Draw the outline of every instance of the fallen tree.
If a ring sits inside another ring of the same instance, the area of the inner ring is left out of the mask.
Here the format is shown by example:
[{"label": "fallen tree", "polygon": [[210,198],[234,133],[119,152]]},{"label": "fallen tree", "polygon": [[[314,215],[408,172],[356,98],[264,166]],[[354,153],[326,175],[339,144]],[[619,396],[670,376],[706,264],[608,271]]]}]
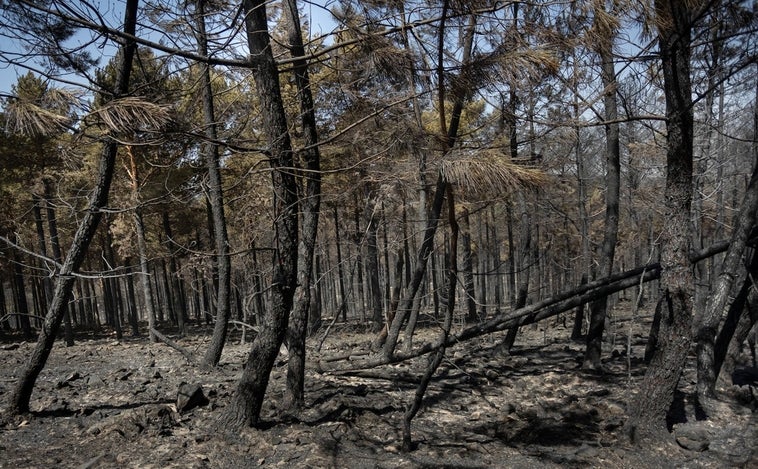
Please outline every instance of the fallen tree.
[{"label": "fallen tree", "polygon": [[[516,310],[500,314],[486,321],[465,328],[454,334],[449,334],[444,346],[451,346],[457,343],[512,328],[535,323],[554,316],[576,307],[634,286],[660,278],[661,268],[659,263],[653,263],[616,274],[584,284],[576,288]],[[424,355],[438,349],[441,343],[426,343],[415,349],[405,352],[397,352],[390,355],[380,352],[372,354],[357,352],[337,357],[321,357],[316,364],[316,369],[321,372],[348,371],[371,368],[383,365],[397,363]],[[693,264],[725,251],[729,247],[729,242],[719,242],[701,251],[690,253],[690,260]],[[755,243],[757,233],[755,229],[751,234],[751,244]]]}]

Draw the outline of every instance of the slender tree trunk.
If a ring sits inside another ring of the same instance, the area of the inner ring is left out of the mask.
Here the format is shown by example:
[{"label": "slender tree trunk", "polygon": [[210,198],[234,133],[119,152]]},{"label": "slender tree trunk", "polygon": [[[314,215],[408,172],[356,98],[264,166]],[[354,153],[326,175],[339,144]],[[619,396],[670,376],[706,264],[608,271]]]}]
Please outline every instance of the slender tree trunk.
[{"label": "slender tree trunk", "polygon": [[[488,236],[491,241],[487,244],[492,247],[488,250],[485,249],[482,255],[486,255],[490,250],[492,259],[492,269],[485,268],[484,275],[491,271],[494,276],[494,280],[489,283],[494,293],[494,301],[496,313],[499,313],[499,308],[503,301],[503,288],[501,276],[501,268],[500,241],[498,234],[496,223],[491,223],[488,228],[489,229]],[[495,221],[494,207],[490,206],[491,219]],[[487,261],[483,265],[488,266]]]},{"label": "slender tree trunk", "polygon": [[[71,274],[79,269],[99,223],[102,212],[100,211],[106,204],[114,170],[117,145],[115,140],[108,139],[104,145],[99,162],[99,169],[95,187],[89,199],[87,208],[79,225],[58,276],[52,300],[36,345],[27,363],[21,372],[19,378],[11,392],[8,411],[14,415],[28,412],[31,396],[36,380],[43,368],[50,353],[64,314],[67,302],[70,297],[75,278]],[[127,92],[132,61],[136,47],[135,41],[126,39],[122,48],[114,93],[116,97],[121,96]],[[127,0],[125,10],[124,31],[127,36],[134,36],[135,30],[138,0]]]},{"label": "slender tree trunk", "polygon": [[516,261],[515,244],[513,232],[513,218],[510,199],[506,203],[506,218],[508,242],[508,255],[509,259],[508,264],[508,286],[509,292],[508,296],[509,304],[515,304],[516,298]]},{"label": "slender tree trunk", "polygon": [[432,377],[443,360],[455,310],[455,295],[457,284],[457,244],[459,231],[455,215],[454,195],[452,187],[449,183],[446,190],[448,197],[448,216],[451,229],[447,276],[445,317],[443,321],[440,341],[434,356],[430,361],[415,392],[413,401],[405,413],[403,421],[403,435],[402,450],[409,453],[412,449],[411,422],[421,407],[424,396]]},{"label": "slender tree trunk", "polygon": [[[488,312],[488,295],[487,295],[489,283],[489,264],[487,256],[485,255],[486,249],[484,252],[480,252],[478,256],[478,268],[480,272],[478,289],[479,293],[478,299],[479,307],[478,315],[481,320],[486,319]],[[489,223],[486,214],[481,214],[478,218],[479,246],[485,246],[489,245]],[[494,310],[494,314],[499,314],[500,310],[501,304],[496,304]],[[505,223],[510,224],[510,220],[508,218]],[[509,217],[508,211],[505,217]],[[511,266],[510,259],[509,257],[509,266]],[[494,214],[491,218],[494,220]],[[509,253],[511,248],[509,244]]]},{"label": "slender tree trunk", "polygon": [[756,314],[755,303],[758,298],[754,280],[758,275],[758,255],[752,249],[748,266],[740,276],[741,286],[734,296],[734,300],[728,307],[727,313],[714,344],[714,369],[719,381],[727,382],[727,378],[734,370],[741,346],[747,337],[749,332],[756,320]]},{"label": "slender tree trunk", "polygon": [[[721,265],[721,272],[707,299],[705,311],[696,326],[697,358],[697,368],[698,372],[697,385],[697,391],[698,397],[704,406],[706,399],[715,397],[715,386],[717,371],[714,360],[714,346],[720,320],[728,309],[730,303],[734,298],[730,296],[743,261],[743,257],[749,236],[756,224],[758,207],[758,147],[753,146],[754,168],[739,211],[726,255]],[[758,136],[758,103],[754,110],[754,133]]]},{"label": "slender tree trunk", "polygon": [[[231,264],[229,256],[229,245],[224,208],[223,190],[219,159],[217,128],[214,105],[214,98],[211,79],[211,64],[202,64],[201,69],[201,81],[203,108],[203,120],[207,141],[201,146],[208,175],[208,199],[210,206],[213,239],[215,243],[217,276],[216,289],[216,316],[211,341],[202,360],[204,366],[213,367],[218,364],[225,344],[230,316],[231,272]],[[206,0],[196,0],[196,16],[198,53],[202,56],[208,55],[208,40],[205,23],[206,7]]]},{"label": "slender tree trunk", "polygon": [[151,275],[148,263],[146,233],[145,232],[144,221],[140,204],[139,189],[140,185],[136,160],[132,148],[129,144],[126,149],[129,160],[129,170],[131,181],[132,199],[134,204],[133,219],[137,241],[140,271],[140,281],[142,289],[145,311],[148,321],[148,333],[151,342],[159,342],[153,331],[156,330],[156,318],[154,305],[152,295]]},{"label": "slender tree trunk", "polygon": [[233,427],[257,425],[264,396],[274,362],[285,336],[297,281],[298,227],[298,213],[297,184],[291,172],[294,163],[287,123],[280,90],[278,72],[270,44],[265,3],[261,0],[242,0],[253,75],[263,111],[263,128],[267,137],[272,168],[272,185],[275,203],[275,252],[271,291],[271,304],[264,318],[261,330],[253,342],[247,363],[235,393],[225,411],[223,419]]},{"label": "slender tree trunk", "polygon": [[[357,310],[361,323],[365,323],[366,319],[366,290],[364,282],[364,258],[362,253],[364,236],[360,226],[359,203],[359,196],[356,194],[354,202],[354,224],[355,226],[353,239],[356,249],[356,267],[353,272],[357,278],[357,290],[358,294],[356,299],[357,303]],[[353,282],[354,275],[351,275],[351,285],[356,286]],[[350,256],[348,253],[348,259]]]},{"label": "slender tree trunk", "polygon": [[305,170],[302,177],[305,181],[304,195],[299,199],[302,215],[301,235],[298,250],[299,256],[297,289],[295,293],[295,303],[290,318],[288,333],[289,356],[287,376],[287,385],[284,398],[284,408],[298,410],[303,406],[306,352],[305,347],[312,301],[314,253],[318,229],[321,194],[320,155],[315,112],[308,67],[305,57],[297,0],[287,0],[283,5],[283,12],[287,33],[288,46],[293,57],[299,59],[294,65],[296,86],[300,103],[301,121],[306,149],[301,153]]},{"label": "slender tree trunk", "polygon": [[[48,225],[48,229],[50,236],[50,242],[54,260],[59,264],[61,263],[63,258],[60,246],[60,241],[57,228],[57,220],[54,207],[52,203],[52,189],[50,181],[47,178],[43,179],[44,195]],[[74,346],[72,322],[68,303],[65,308],[64,317],[64,335],[66,346]]]},{"label": "slender tree trunk", "polygon": [[[34,204],[33,208],[35,221],[35,225],[37,234],[38,250],[42,256],[47,257],[46,240],[41,208],[43,204],[43,199],[35,194],[33,197]],[[46,275],[43,279],[43,285],[45,296],[44,306],[47,307],[52,297],[52,282],[50,276]],[[51,267],[44,261],[39,261],[40,269],[47,270]]]},{"label": "slender tree trunk", "polygon": [[[406,290],[406,296],[399,305],[383,348],[384,357],[392,357],[396,347],[400,330],[408,314],[413,308],[419,288],[426,272],[426,266],[431,253],[434,239],[442,209],[447,183],[441,171],[438,175],[434,195],[423,236],[423,241],[418,251],[416,264],[411,281]],[[445,97],[443,51],[446,15],[449,7],[447,0],[443,4],[442,16],[439,28],[437,73],[439,78],[438,98],[440,129],[444,134],[444,141],[443,153],[447,153],[454,146],[457,139],[464,102],[464,96],[460,93],[456,95],[454,100],[449,124],[446,123],[445,110]],[[475,16],[472,15],[465,30],[463,45],[463,64],[469,63],[475,31]]]},{"label": "slender tree trunk", "polygon": [[[14,282],[13,280],[15,301],[16,305],[17,321],[23,333],[24,339],[28,341],[32,340],[33,336],[30,318],[30,312],[27,299],[26,288],[24,277],[22,269],[23,261],[18,256],[17,252],[13,249],[12,253]],[[14,242],[18,243],[18,235],[14,233]]]},{"label": "slender tree trunk", "polygon": [[[333,205],[333,217],[335,229],[335,239],[338,268],[338,276],[339,292],[341,308],[343,322],[347,322],[347,301],[344,280],[345,277],[344,272],[341,248],[339,221],[338,218],[337,207]],[[335,314],[339,314],[338,310]]]},{"label": "slender tree trunk", "polygon": [[171,246],[173,239],[173,234],[168,213],[163,211],[162,218],[162,223],[167,239],[166,244],[168,248],[169,262],[168,264],[170,288],[172,291],[173,305],[176,316],[176,320],[180,337],[185,334],[185,318],[187,317],[186,304],[184,298],[184,294],[178,274],[178,269],[176,257],[172,251]]},{"label": "slender tree trunk", "polygon": [[627,430],[632,441],[648,440],[667,434],[666,415],[673,401],[674,393],[681,375],[692,340],[692,313],[694,282],[691,263],[688,257],[691,243],[691,213],[693,157],[693,118],[690,73],[691,12],[688,8],[688,3],[669,0],[655,0],[655,7],[666,98],[667,132],[667,157],[664,220],[661,236],[661,259],[660,300],[662,304],[662,315],[660,341],[636,395],[630,400]]},{"label": "slender tree trunk", "polygon": [[382,295],[380,285],[379,276],[378,235],[378,229],[379,219],[377,215],[377,208],[376,194],[367,193],[366,196],[366,207],[364,214],[366,225],[365,229],[366,249],[366,269],[369,295],[368,300],[371,306],[371,314],[372,332],[377,333],[380,331],[383,324],[382,305]]},{"label": "slender tree trunk", "polygon": [[[527,304],[529,293],[530,280],[532,267],[533,240],[532,239],[532,217],[526,203],[524,194],[519,194],[519,205],[521,212],[521,219],[519,247],[519,262],[518,269],[519,275],[518,288],[516,296],[516,302],[511,306],[514,311],[522,308]],[[506,336],[499,349],[504,353],[509,353],[513,346],[518,332],[518,328],[513,328],[507,332]]]},{"label": "slender tree trunk", "polygon": [[[606,123],[605,127],[606,141],[606,187],[605,200],[606,204],[604,237],[599,258],[599,274],[601,278],[609,276],[613,270],[616,243],[618,236],[620,189],[620,142],[616,94],[617,82],[614,64],[613,46],[615,31],[609,30],[601,34],[596,45],[601,62],[601,79],[605,92],[603,100]],[[583,369],[601,370],[602,337],[607,314],[608,302],[607,297],[590,304],[590,318]]]},{"label": "slender tree trunk", "polygon": [[466,297],[465,301],[466,307],[466,320],[469,322],[475,322],[478,318],[477,316],[475,294],[476,295],[473,276],[473,262],[474,264],[471,242],[470,216],[467,208],[461,207],[461,221],[462,255],[462,268],[464,289]]}]

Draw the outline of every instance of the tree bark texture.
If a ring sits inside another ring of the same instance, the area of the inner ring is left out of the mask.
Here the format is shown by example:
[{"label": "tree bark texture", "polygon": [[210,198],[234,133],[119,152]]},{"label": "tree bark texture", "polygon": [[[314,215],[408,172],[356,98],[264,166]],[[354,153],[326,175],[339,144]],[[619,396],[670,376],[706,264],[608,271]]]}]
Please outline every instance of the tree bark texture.
[{"label": "tree bark texture", "polygon": [[272,186],[274,194],[275,230],[275,251],[269,307],[263,319],[261,331],[253,342],[246,366],[234,394],[222,420],[234,427],[257,425],[263,400],[273,365],[286,334],[297,280],[298,220],[297,184],[291,170],[294,164],[291,143],[282,100],[277,67],[271,49],[265,4],[263,0],[243,0],[242,6],[244,11],[251,65],[261,106],[263,126],[267,139],[272,169]]},{"label": "tree bark texture", "polygon": [[300,104],[301,124],[303,131],[305,148],[301,155],[304,171],[301,178],[305,181],[304,195],[300,198],[300,207],[302,214],[302,222],[299,246],[298,283],[288,331],[289,356],[284,404],[285,408],[299,409],[303,406],[305,373],[305,345],[310,315],[314,313],[311,308],[312,298],[314,254],[318,229],[321,195],[320,155],[314,105],[307,62],[304,58],[305,54],[300,21],[296,0],[287,0],[283,5],[283,12],[291,56],[301,59],[294,64],[295,80]]},{"label": "tree bark texture", "polygon": [[691,243],[691,223],[690,212],[692,196],[693,147],[693,118],[690,73],[691,12],[686,3],[670,0],[656,0],[655,7],[659,44],[663,70],[666,102],[667,164],[664,200],[664,223],[661,235],[661,261],[660,298],[662,309],[661,331],[657,350],[650,363],[637,393],[630,401],[627,429],[631,441],[641,441],[667,434],[666,418],[692,342],[692,312],[694,289],[692,266],[688,256]]},{"label": "tree bark texture", "polygon": [[[107,139],[99,159],[99,168],[95,187],[89,199],[88,204],[57,277],[52,300],[45,318],[36,344],[10,395],[9,412],[16,415],[28,412],[32,392],[37,378],[44,367],[50,353],[72,291],[75,279],[71,274],[79,269],[97,228],[102,214],[101,210],[107,203],[109,191],[114,171],[118,145],[115,140]],[[136,43],[132,40],[125,40],[121,53],[114,93],[116,97],[124,95],[128,90],[132,61],[136,48]],[[125,9],[124,32],[132,37],[135,33],[138,0],[127,0]]]},{"label": "tree bark texture", "polygon": [[[729,303],[735,299],[730,295],[738,278],[749,236],[755,225],[758,208],[758,164],[754,164],[753,171],[740,208],[737,223],[733,230],[729,247],[721,265],[721,272],[706,301],[706,308],[698,322],[695,336],[697,343],[697,393],[699,398],[710,398],[715,397],[715,385],[718,372],[714,359],[714,347],[720,321],[725,315],[729,307]],[[758,106],[756,106],[755,128],[758,129]]]},{"label": "tree bark texture", "polygon": [[753,282],[758,275],[758,255],[752,249],[749,265],[741,278],[741,286],[734,296],[734,300],[730,302],[726,316],[720,329],[714,345],[714,368],[717,378],[725,383],[731,384],[728,380],[734,370],[738,358],[741,351],[741,347],[757,319],[756,302],[758,298],[758,293]]},{"label": "tree bark texture", "polygon": [[[478,318],[476,303],[476,295],[473,274],[474,254],[472,249],[472,245],[470,225],[470,216],[467,208],[461,207],[461,221],[460,225],[461,229],[462,253],[462,265],[463,283],[465,294],[465,316],[467,322],[475,322]],[[495,258],[496,263],[499,263],[499,258]]]},{"label": "tree bark texture", "polygon": [[[202,64],[201,77],[203,120],[207,141],[203,143],[202,151],[208,175],[208,195],[215,246],[217,275],[216,316],[211,341],[202,360],[204,366],[213,367],[218,364],[225,344],[230,316],[231,269],[221,173],[219,162],[219,150],[216,141],[218,140],[211,75],[211,64]],[[208,53],[208,39],[205,26],[206,0],[196,0],[196,14],[198,53],[205,57]]]}]

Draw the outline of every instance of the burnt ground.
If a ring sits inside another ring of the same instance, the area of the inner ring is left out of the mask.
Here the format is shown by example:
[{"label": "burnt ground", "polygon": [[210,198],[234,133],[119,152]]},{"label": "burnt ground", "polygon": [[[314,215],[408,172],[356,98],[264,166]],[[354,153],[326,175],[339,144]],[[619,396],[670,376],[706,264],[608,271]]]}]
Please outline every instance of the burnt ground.
[{"label": "burnt ground", "polygon": [[[298,420],[282,417],[276,408],[283,393],[287,354],[283,348],[273,374],[262,415],[263,427],[232,434],[215,424],[237,384],[250,344],[241,344],[239,334],[232,334],[218,368],[207,372],[191,365],[175,350],[162,343],[150,344],[145,337],[117,341],[112,336],[81,337],[72,348],[58,343],[40,377],[32,401],[32,414],[0,427],[0,468],[180,467],[184,468],[273,467],[501,467],[524,468],[561,467],[758,467],[758,423],[747,388],[722,387],[718,411],[707,421],[678,422],[670,439],[648,448],[631,447],[623,435],[626,403],[642,377],[645,323],[617,317],[613,322],[605,348],[605,372],[601,374],[581,370],[583,344],[570,341],[567,326],[552,319],[523,329],[510,356],[497,351],[502,333],[474,340],[450,348],[428,391],[423,409],[413,422],[414,452],[400,453],[403,413],[427,362],[426,358],[364,371],[319,374],[310,366],[306,386],[307,410]],[[366,348],[373,336],[358,329],[334,326],[319,352],[315,351],[324,331],[309,340],[309,352],[314,359]],[[0,399],[4,399],[33,344],[7,340],[0,345]],[[176,409],[177,390],[182,382],[200,384],[210,403],[179,414]],[[167,333],[176,342],[202,356],[211,329],[194,329],[182,339]],[[694,389],[694,372],[691,365],[681,382],[680,420],[693,413],[687,393]],[[631,354],[627,354],[627,336],[631,329]],[[432,327],[421,334],[433,338]]]}]

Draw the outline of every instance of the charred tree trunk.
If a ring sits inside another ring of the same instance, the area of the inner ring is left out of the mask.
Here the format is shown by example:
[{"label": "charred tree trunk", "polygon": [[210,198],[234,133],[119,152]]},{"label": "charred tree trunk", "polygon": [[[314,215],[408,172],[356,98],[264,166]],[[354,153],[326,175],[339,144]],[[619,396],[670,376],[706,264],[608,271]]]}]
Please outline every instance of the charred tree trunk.
[{"label": "charred tree trunk", "polygon": [[176,258],[171,248],[171,244],[173,241],[173,233],[171,227],[169,216],[167,212],[163,212],[162,217],[162,222],[165,234],[167,238],[166,244],[168,248],[169,261],[168,264],[168,271],[170,287],[172,294],[173,303],[179,335],[184,335],[185,331],[185,319],[187,316],[186,305],[184,294],[178,274],[178,268]]},{"label": "charred tree trunk", "polygon": [[[213,334],[210,343],[202,360],[204,366],[213,367],[218,364],[225,344],[230,316],[231,274],[231,264],[229,256],[228,238],[224,205],[222,182],[219,161],[219,150],[216,141],[218,140],[214,104],[214,98],[211,80],[211,64],[203,64],[201,75],[203,110],[203,120],[207,141],[203,144],[202,151],[208,175],[208,199],[211,215],[211,223],[215,245],[217,277],[216,288],[216,314]],[[205,23],[206,7],[206,0],[196,0],[196,14],[198,53],[202,56],[208,55],[208,40]]]},{"label": "charred tree trunk", "polygon": [[272,188],[274,193],[275,233],[275,251],[271,290],[271,304],[263,320],[261,331],[253,342],[247,363],[235,393],[225,411],[223,419],[233,427],[257,425],[264,396],[275,359],[285,337],[297,281],[298,217],[297,183],[291,172],[294,163],[290,138],[280,90],[277,66],[271,49],[265,4],[262,0],[242,0],[252,70],[263,113],[263,128],[267,137],[272,169]]},{"label": "charred tree trunk", "polygon": [[728,308],[728,312],[714,344],[714,367],[716,376],[725,382],[734,370],[741,346],[747,337],[757,318],[756,303],[758,299],[758,292],[755,287],[753,281],[758,275],[758,256],[753,248],[745,275],[741,275],[742,284]]},{"label": "charred tree trunk", "polygon": [[692,340],[692,313],[694,286],[692,266],[688,256],[691,244],[690,213],[692,194],[693,148],[693,118],[690,74],[691,12],[687,3],[669,0],[655,0],[655,10],[657,18],[659,45],[663,70],[666,102],[667,150],[667,171],[665,195],[664,223],[661,235],[661,259],[660,300],[662,304],[661,331],[658,348],[649,365],[638,392],[630,401],[627,431],[632,441],[643,441],[667,434],[666,415],[673,401],[674,395]]},{"label": "charred tree trunk", "polygon": [[[383,349],[384,357],[390,357],[394,354],[400,330],[408,314],[413,308],[419,288],[426,272],[427,263],[432,250],[434,238],[437,229],[448,183],[441,171],[438,175],[434,195],[423,236],[423,240],[417,254],[417,260],[411,281],[406,290],[406,296],[400,303],[390,328]],[[439,79],[438,95],[440,132],[444,134],[444,143],[443,152],[447,153],[456,144],[464,103],[464,95],[460,92],[454,97],[450,121],[448,125],[445,116],[445,89],[444,84],[443,49],[445,29],[445,19],[449,6],[447,0],[443,4],[442,18],[439,26],[438,47],[438,57],[437,72]],[[463,64],[469,64],[475,30],[475,17],[472,15],[464,33],[463,46]]]},{"label": "charred tree trunk", "polygon": [[459,230],[455,215],[454,195],[452,187],[449,183],[447,187],[449,220],[451,232],[449,248],[449,252],[446,289],[446,304],[441,336],[435,355],[431,358],[414,395],[414,400],[404,414],[402,450],[409,453],[412,449],[411,422],[421,407],[425,393],[434,374],[443,360],[455,310],[455,295],[457,284],[457,245]]},{"label": "charred tree trunk", "polygon": [[[106,204],[114,170],[117,145],[116,140],[106,139],[99,161],[99,170],[95,187],[91,195],[85,212],[73,239],[57,278],[52,300],[36,345],[30,357],[10,395],[9,412],[16,415],[28,412],[32,392],[37,378],[42,370],[51,351],[58,330],[64,315],[67,302],[70,297],[75,278],[72,274],[78,270],[85,256],[88,247],[95,233],[102,214],[101,210]],[[136,47],[135,40],[125,39],[121,52],[114,92],[115,97],[124,95],[128,89],[132,61]],[[133,37],[135,33],[138,0],[127,0],[125,9],[124,32],[129,37]]]},{"label": "charred tree trunk", "polygon": [[462,261],[463,284],[464,284],[466,311],[466,320],[469,322],[474,322],[478,319],[475,296],[476,295],[473,274],[473,264],[474,264],[471,240],[470,216],[467,208],[461,207],[461,214]]},{"label": "charred tree trunk", "polygon": [[[620,189],[620,142],[616,94],[617,82],[614,64],[613,45],[615,33],[610,27],[598,36],[597,51],[601,61],[601,79],[605,92],[604,99],[605,124],[606,146],[605,150],[606,162],[606,179],[604,236],[599,259],[599,274],[601,278],[609,276],[613,269],[616,243],[618,236]],[[606,297],[590,304],[590,323],[588,331],[583,369],[601,370],[602,339],[607,312],[608,302]]]},{"label": "charred tree trunk", "polygon": [[129,168],[128,170],[131,182],[132,198],[134,205],[133,215],[134,227],[137,241],[140,271],[140,281],[142,289],[145,312],[148,320],[149,337],[151,342],[158,342],[157,338],[153,332],[156,328],[156,316],[152,293],[151,276],[148,261],[146,235],[142,210],[139,193],[140,185],[138,170],[132,146],[127,144],[126,149],[129,160]]},{"label": "charred tree trunk", "polygon": [[[32,340],[33,336],[30,318],[30,312],[27,299],[25,281],[22,268],[23,262],[18,256],[17,252],[12,249],[13,277],[13,283],[17,317],[17,322],[23,334],[25,340]],[[14,242],[18,243],[17,234],[14,234]]]},{"label": "charred tree trunk", "polygon": [[[697,356],[697,393],[702,405],[706,399],[715,397],[715,385],[718,370],[714,361],[714,347],[719,323],[733,298],[730,297],[742,263],[749,236],[755,225],[758,208],[758,161],[754,161],[754,168],[736,220],[736,224],[733,231],[729,248],[721,265],[721,272],[706,301],[706,308],[696,328]],[[758,136],[758,103],[754,111],[754,129]],[[758,155],[758,149],[754,148],[754,157]]]},{"label": "charred tree trunk", "polygon": [[364,214],[366,223],[365,233],[366,241],[366,270],[369,296],[368,301],[371,306],[371,316],[372,332],[377,333],[380,331],[383,324],[382,309],[382,295],[379,278],[378,232],[379,219],[377,215],[378,206],[376,199],[376,194],[366,193],[367,202]]},{"label": "charred tree trunk", "polygon": [[[57,220],[54,207],[52,203],[52,188],[49,180],[43,178],[44,191],[44,195],[50,240],[53,257],[56,263],[60,264],[63,258],[60,246],[60,241],[57,226]],[[67,346],[74,346],[72,323],[69,305],[65,305],[64,320],[64,338]]]},{"label": "charred tree trunk", "polygon": [[284,406],[293,410],[298,410],[303,406],[306,352],[305,347],[312,301],[314,253],[318,229],[321,195],[320,156],[315,112],[308,68],[308,64],[304,58],[305,54],[298,8],[296,0],[287,0],[283,5],[283,13],[291,56],[299,60],[294,64],[295,80],[300,103],[301,125],[303,130],[305,149],[302,154],[303,165],[305,170],[302,177],[305,181],[304,195],[299,199],[302,213],[302,223],[298,254],[297,288],[288,331],[289,356]]},{"label": "charred tree trunk", "polygon": [[[43,204],[43,199],[37,195],[33,195],[33,209],[35,221],[35,225],[37,234],[38,250],[42,256],[47,257],[46,239],[43,221],[41,208]],[[43,281],[44,295],[44,308],[46,309],[52,297],[52,283],[50,275],[46,275],[42,280]],[[39,264],[41,269],[46,270],[53,268],[44,261],[41,260]]]},{"label": "charred tree trunk", "polygon": [[[342,317],[343,322],[347,322],[347,301],[345,287],[345,278],[341,248],[339,221],[338,218],[337,207],[333,205],[333,216],[335,231],[335,239],[338,268],[338,279],[340,300]],[[335,314],[339,314],[340,311],[336,311]]]}]

